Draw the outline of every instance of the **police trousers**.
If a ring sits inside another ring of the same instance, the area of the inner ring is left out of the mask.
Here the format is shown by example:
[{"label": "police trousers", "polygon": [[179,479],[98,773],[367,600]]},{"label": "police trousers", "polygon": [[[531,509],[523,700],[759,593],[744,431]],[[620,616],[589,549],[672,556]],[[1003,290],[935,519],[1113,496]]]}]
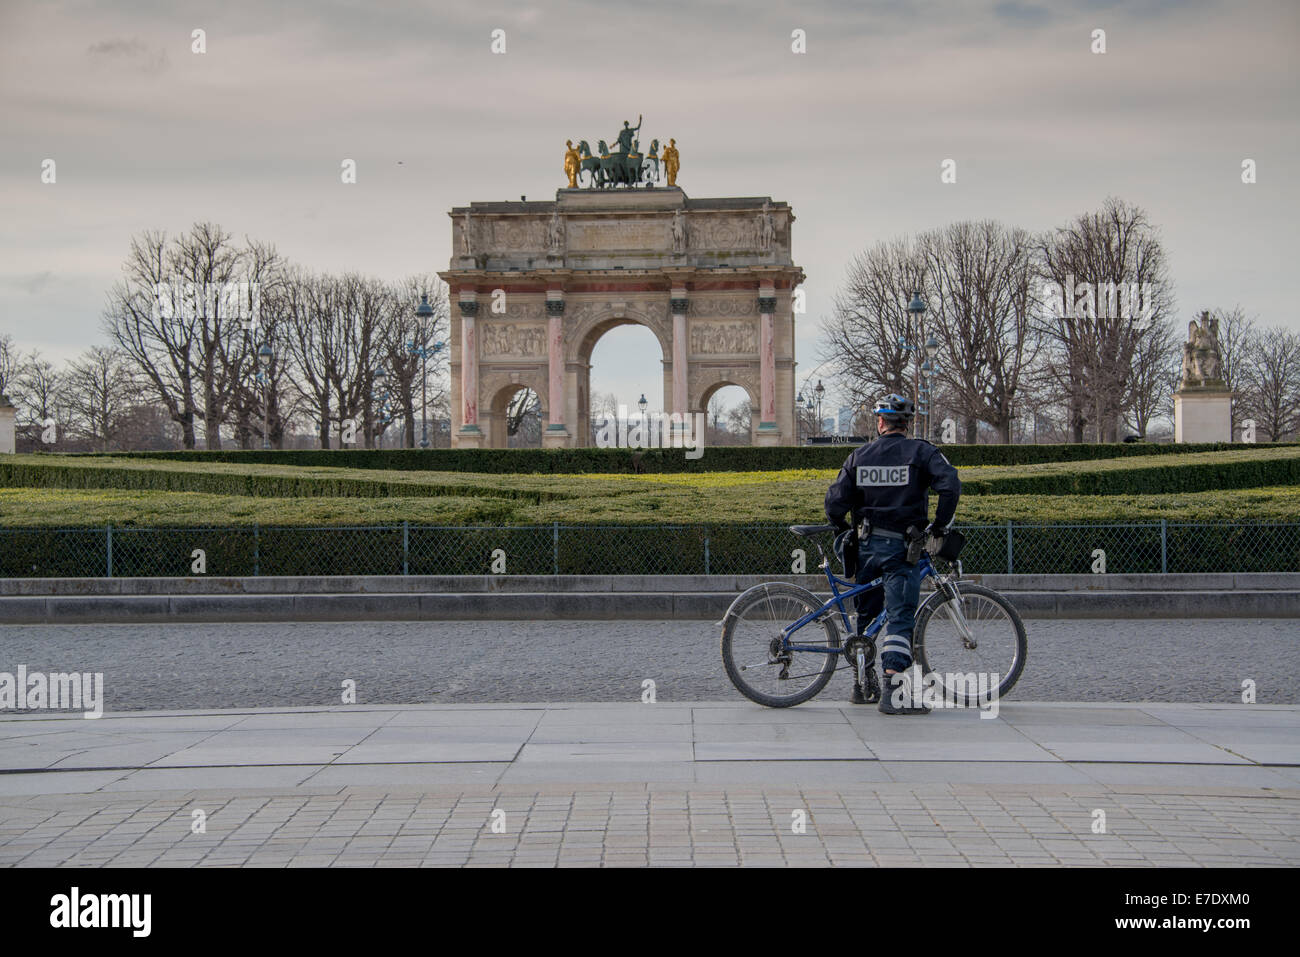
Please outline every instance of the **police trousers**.
[{"label": "police trousers", "polygon": [[904,540],[886,537],[874,532],[864,541],[860,542],[857,583],[865,583],[883,576],[883,587],[855,597],[858,615],[858,630],[862,631],[879,614],[882,606],[886,613],[886,622],[877,638],[882,670],[901,672],[912,665],[911,641],[920,594],[921,576],[919,566],[906,563],[907,544]]}]

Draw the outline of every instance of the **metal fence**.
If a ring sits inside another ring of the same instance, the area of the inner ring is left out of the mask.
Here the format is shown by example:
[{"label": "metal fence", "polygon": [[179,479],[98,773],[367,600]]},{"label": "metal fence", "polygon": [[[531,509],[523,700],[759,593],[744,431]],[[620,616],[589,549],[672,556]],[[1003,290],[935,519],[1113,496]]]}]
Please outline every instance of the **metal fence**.
[{"label": "metal fence", "polygon": [[[817,554],[813,544],[790,533],[785,525],[527,526],[433,526],[406,524],[357,527],[288,527],[284,526],[50,529],[0,528],[0,577],[119,577],[375,575],[786,574],[816,570]],[[1300,572],[1300,523],[1189,523],[1160,521],[1142,524],[1020,524],[960,526],[968,541],[962,556],[967,573],[1085,573]]]}]

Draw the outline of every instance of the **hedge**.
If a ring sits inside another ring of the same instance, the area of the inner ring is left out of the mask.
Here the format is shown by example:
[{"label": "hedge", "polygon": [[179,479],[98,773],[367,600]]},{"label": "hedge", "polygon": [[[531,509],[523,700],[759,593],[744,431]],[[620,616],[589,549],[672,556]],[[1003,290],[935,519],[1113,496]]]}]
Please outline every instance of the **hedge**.
[{"label": "hedge", "polygon": [[[199,450],[102,453],[88,453],[85,457],[160,459],[181,461],[453,472],[570,474],[641,471],[655,473],[730,471],[777,471],[803,468],[838,469],[853,449],[849,445],[760,447],[734,446],[707,447],[699,459],[686,459],[684,449],[652,449],[637,453],[627,449],[603,448],[547,449],[483,449]],[[1241,449],[1300,447],[1300,443],[1210,443],[1188,444],[1114,443],[1102,444],[1004,445],[942,445],[945,456],[956,466],[1018,465]]]},{"label": "hedge", "polygon": [[[261,472],[207,471],[184,465],[170,469],[164,464],[137,468],[61,462],[41,463],[0,461],[0,486],[14,487],[175,491],[263,497],[421,497],[454,496],[500,498],[535,504],[579,499],[586,495],[609,495],[646,496],[634,504],[652,509],[660,497],[671,508],[672,490],[590,488],[590,478],[579,488],[556,490],[463,482],[395,481],[339,476],[266,474]],[[1300,448],[1278,449],[1268,456],[1226,456],[1211,461],[1189,462],[1175,466],[1114,460],[1084,469],[1049,468],[1035,473],[963,477],[963,495],[1089,495],[1156,494],[1295,485],[1300,484]]]},{"label": "hedge", "polygon": [[195,492],[262,497],[397,497],[478,496],[522,500],[533,504],[571,497],[569,492],[428,482],[400,482],[329,476],[300,476],[254,473],[210,472],[156,468],[128,468],[11,462],[0,459],[0,487],[20,487],[82,489],[108,489]]},{"label": "hedge", "polygon": [[[675,497],[657,508],[639,507],[640,496],[589,496],[539,505],[489,497],[303,498],[262,498],[201,493],[104,489],[0,488],[0,527],[55,527],[254,526],[371,526],[407,522],[428,526],[525,525],[549,523],[600,525],[709,524],[721,519],[738,524],[819,522],[826,482],[820,479],[797,488],[783,482],[776,489],[743,489],[734,497],[694,493]],[[1271,522],[1300,520],[1300,485],[1182,493],[1096,496],[966,495],[961,502],[957,518],[964,524],[1093,521],[1231,521]],[[778,511],[766,507],[773,500],[780,502]]]},{"label": "hedge", "polygon": [[1280,453],[1278,457],[1188,463],[1175,466],[1162,465],[1146,466],[1136,463],[1111,468],[1002,476],[987,479],[963,478],[962,495],[1024,495],[1091,495],[1158,494],[1295,485],[1300,484],[1300,455]]}]

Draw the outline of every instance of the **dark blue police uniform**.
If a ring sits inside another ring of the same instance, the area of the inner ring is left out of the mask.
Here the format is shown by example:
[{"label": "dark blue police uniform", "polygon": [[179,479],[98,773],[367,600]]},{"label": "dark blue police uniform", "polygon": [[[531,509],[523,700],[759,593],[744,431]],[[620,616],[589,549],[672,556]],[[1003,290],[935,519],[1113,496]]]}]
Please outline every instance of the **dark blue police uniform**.
[{"label": "dark blue police uniform", "polygon": [[909,526],[924,528],[928,523],[928,489],[938,492],[934,529],[947,529],[954,517],[961,486],[956,470],[933,444],[898,433],[886,433],[852,452],[825,497],[825,510],[829,521],[841,530],[866,518],[872,527],[868,538],[859,542],[858,583],[883,576],[883,588],[859,597],[858,615],[859,631],[878,615],[883,602],[888,617],[879,642],[883,670],[901,672],[912,664],[911,641],[920,591],[919,566],[906,563],[907,544],[904,533]]}]

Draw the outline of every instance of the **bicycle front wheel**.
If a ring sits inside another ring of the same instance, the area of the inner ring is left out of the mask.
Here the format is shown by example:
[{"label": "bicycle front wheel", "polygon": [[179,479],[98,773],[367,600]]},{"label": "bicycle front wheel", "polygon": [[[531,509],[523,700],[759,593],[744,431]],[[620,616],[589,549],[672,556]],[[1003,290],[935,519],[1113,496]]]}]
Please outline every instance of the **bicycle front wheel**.
[{"label": "bicycle front wheel", "polygon": [[1008,600],[993,590],[973,583],[959,582],[960,608],[949,595],[927,603],[918,612],[912,643],[914,658],[926,674],[933,672],[941,683],[948,700],[964,705],[973,706],[986,702],[995,687],[998,699],[1005,696],[1017,682],[1024,668],[1027,652],[1027,637],[1022,619]]},{"label": "bicycle front wheel", "polygon": [[809,700],[821,691],[831,679],[840,657],[839,634],[831,612],[821,622],[813,621],[791,634],[791,643],[812,647],[824,645],[828,651],[782,651],[782,630],[820,607],[822,603],[810,591],[788,583],[772,583],[756,586],[739,598],[724,623],[721,640],[721,652],[727,675],[740,692],[755,702],[770,707],[789,707]]}]

